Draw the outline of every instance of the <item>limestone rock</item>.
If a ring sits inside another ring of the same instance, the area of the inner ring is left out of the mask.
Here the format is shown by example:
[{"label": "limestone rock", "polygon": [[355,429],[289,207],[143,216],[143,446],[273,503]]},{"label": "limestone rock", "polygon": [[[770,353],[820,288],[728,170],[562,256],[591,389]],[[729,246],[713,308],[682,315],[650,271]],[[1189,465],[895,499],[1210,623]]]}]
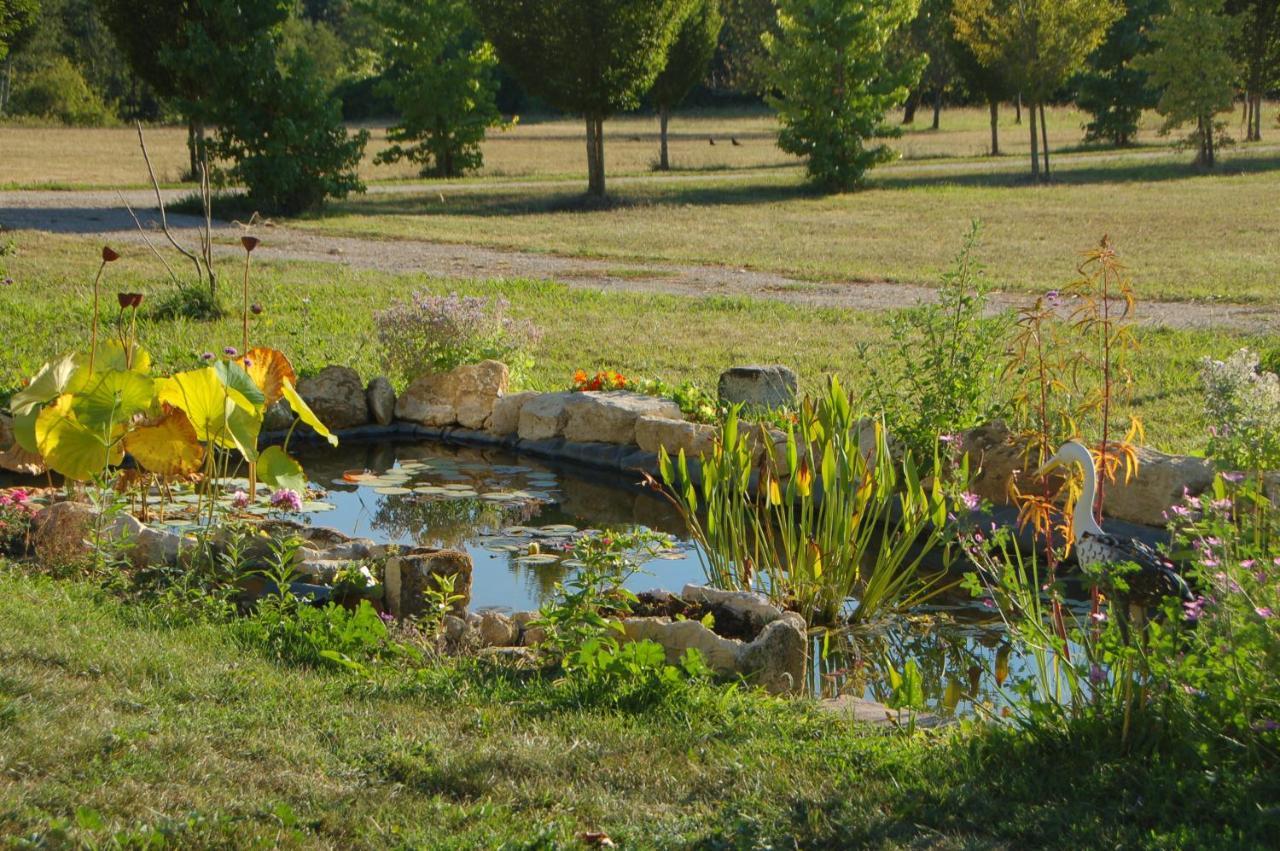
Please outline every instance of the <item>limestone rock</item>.
[{"label": "limestone rock", "polygon": [[[97,514],[89,504],[68,501],[56,503],[40,510],[32,520],[31,539],[37,559],[42,564],[50,566],[60,565],[89,555],[93,546],[94,528]],[[129,514],[120,514],[104,524],[97,538],[103,546],[133,547],[145,527]]]},{"label": "limestone rock", "polygon": [[294,423],[295,417],[287,402],[281,399],[264,411],[264,418],[262,430],[266,432],[281,432],[289,430]]},{"label": "limestone rock", "polygon": [[432,427],[442,427],[454,425],[475,429],[484,428],[492,413],[494,405],[507,389],[509,378],[509,369],[499,361],[487,360],[478,364],[462,366],[448,372],[421,376],[413,381],[397,401],[395,407],[396,418]]},{"label": "limestone rock", "polygon": [[656,453],[663,447],[673,458],[683,451],[688,459],[695,459],[712,450],[717,431],[713,426],[688,422],[682,419],[672,419],[654,416],[642,416],[636,420],[635,431],[635,442],[643,451]]},{"label": "limestone rock", "polygon": [[495,434],[504,436],[518,433],[521,412],[525,404],[540,395],[532,390],[518,393],[505,395],[495,401],[487,430]]},{"label": "limestone rock", "polygon": [[731,368],[721,374],[718,384],[718,396],[721,401],[730,404],[741,404],[755,408],[768,408],[791,407],[795,406],[798,389],[798,377],[794,371],[783,365],[745,366]]},{"label": "limestone rock", "polygon": [[680,420],[682,416],[679,406],[671,400],[626,391],[577,392],[565,405],[566,415],[563,436],[568,440],[578,442],[600,442],[624,445],[635,444],[637,433],[636,425],[639,418],[645,416]]},{"label": "limestone rock", "polygon": [[465,617],[465,609],[470,600],[472,583],[472,561],[465,552],[454,550],[414,550],[404,555],[394,556],[388,559],[385,570],[384,581],[388,610],[399,619],[419,615],[425,608],[425,592],[438,588],[432,577],[453,577],[453,592],[462,598],[453,605],[454,613]]},{"label": "limestone rock", "polygon": [[544,440],[561,436],[568,418],[567,405],[577,394],[570,392],[544,393],[526,401],[521,408],[518,421],[518,435],[523,440]]},{"label": "limestone rock", "polygon": [[1183,498],[1184,492],[1197,496],[1213,483],[1214,469],[1211,462],[1203,458],[1171,455],[1143,447],[1138,449],[1138,474],[1127,482],[1121,481],[1106,485],[1104,493],[1104,513],[1110,517],[1150,526],[1164,526],[1167,521],[1164,513]]},{"label": "limestone rock", "polygon": [[481,619],[478,631],[482,647],[508,647],[518,645],[520,628],[507,616],[495,611],[486,611],[481,614]]},{"label": "limestone rock", "polygon": [[808,642],[805,621],[796,613],[785,613],[782,617],[769,623],[756,638],[742,649],[738,662],[740,671],[754,684],[773,694],[800,694],[804,690]]},{"label": "limestone rock", "polygon": [[314,377],[305,378],[298,382],[297,392],[329,429],[345,429],[367,424],[370,420],[364,385],[356,371],[346,366],[332,365],[326,367]]},{"label": "limestone rock", "polygon": [[371,380],[366,388],[366,399],[369,415],[373,422],[385,426],[391,424],[395,418],[396,396],[395,391],[387,377],[379,376]]},{"label": "limestone rock", "polygon": [[709,667],[720,676],[734,676],[739,672],[738,659],[743,643],[737,640],[721,637],[697,621],[690,620],[674,621],[665,617],[626,618],[623,622],[626,638],[632,641],[652,640],[663,647],[669,664],[677,664],[688,649],[692,648],[698,650]]},{"label": "limestone rock", "polygon": [[531,647],[540,645],[547,640],[547,630],[543,627],[530,625],[541,616],[539,612],[525,611],[512,615],[512,621],[519,628],[520,634],[519,642],[522,646]]},{"label": "limestone rock", "polygon": [[446,614],[442,620],[442,630],[445,641],[449,646],[456,648],[468,642],[473,632],[465,619],[451,614]]},{"label": "limestone rock", "polygon": [[783,617],[785,612],[772,604],[763,593],[748,591],[729,591],[701,585],[689,584],[682,589],[680,597],[687,602],[701,604],[711,608],[718,618],[723,616],[714,610],[720,610],[735,620],[743,623],[754,632],[758,632],[768,624]]},{"label": "limestone rock", "polygon": [[135,567],[140,568],[159,565],[176,566],[182,562],[185,555],[195,550],[196,546],[195,540],[171,531],[144,527],[137,535],[131,559]]}]

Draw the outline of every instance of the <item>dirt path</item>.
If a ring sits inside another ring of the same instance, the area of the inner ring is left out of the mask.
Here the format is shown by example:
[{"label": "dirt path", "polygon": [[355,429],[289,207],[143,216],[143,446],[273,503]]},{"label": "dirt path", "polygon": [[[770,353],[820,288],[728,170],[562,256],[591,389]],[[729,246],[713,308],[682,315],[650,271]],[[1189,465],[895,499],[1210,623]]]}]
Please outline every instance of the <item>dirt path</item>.
[{"label": "dirt path", "polygon": [[[698,297],[715,295],[761,298],[813,306],[876,310],[899,308],[932,300],[935,292],[927,286],[886,282],[807,282],[774,273],[720,266],[593,259],[413,240],[385,240],[321,235],[278,226],[262,235],[265,241],[256,256],[265,259],[326,262],[397,273],[414,273],[437,277],[528,278],[562,281],[570,285],[598,290],[667,293]],[[28,229],[89,236],[114,242],[139,244],[143,241],[124,205],[130,203],[146,227],[155,227],[158,219],[154,196],[151,192],[95,190],[71,192],[39,191],[0,192],[0,225],[10,229]],[[1220,328],[1256,333],[1280,333],[1280,307],[1199,302],[1143,302],[1140,321],[1150,325],[1186,329]],[[195,217],[170,215],[170,227],[189,245],[200,222]],[[998,292],[992,299],[994,310],[1027,304],[1027,294]],[[216,238],[228,240],[240,232],[234,224],[217,223]],[[186,192],[165,191],[166,203]],[[151,240],[160,246],[164,238],[152,232]],[[219,252],[239,251],[236,246],[226,245]]]}]

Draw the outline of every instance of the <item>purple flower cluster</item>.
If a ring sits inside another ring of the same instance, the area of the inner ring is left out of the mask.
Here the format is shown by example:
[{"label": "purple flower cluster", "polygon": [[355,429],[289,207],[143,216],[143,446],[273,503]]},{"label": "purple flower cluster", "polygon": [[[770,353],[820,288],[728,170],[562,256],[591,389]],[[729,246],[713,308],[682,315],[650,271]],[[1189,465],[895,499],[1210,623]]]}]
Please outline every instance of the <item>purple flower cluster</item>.
[{"label": "purple flower cluster", "polygon": [[302,510],[302,497],[297,491],[290,489],[279,489],[272,494],[270,498],[270,504],[274,507],[283,511],[298,512]]},{"label": "purple flower cluster", "polygon": [[498,359],[535,345],[541,339],[541,333],[533,324],[507,316],[511,304],[504,298],[487,298],[452,294],[442,297],[419,290],[409,301],[396,303],[374,315],[377,334],[388,369],[410,379],[426,370],[440,371],[491,357]]}]

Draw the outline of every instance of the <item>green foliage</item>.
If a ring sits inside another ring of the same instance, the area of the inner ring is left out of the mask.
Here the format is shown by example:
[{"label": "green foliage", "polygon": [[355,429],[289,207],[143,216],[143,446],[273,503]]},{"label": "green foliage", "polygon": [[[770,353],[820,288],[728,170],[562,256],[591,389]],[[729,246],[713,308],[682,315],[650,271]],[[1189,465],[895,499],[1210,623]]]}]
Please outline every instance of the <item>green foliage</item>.
[{"label": "green foliage", "polygon": [[1241,349],[1224,360],[1206,358],[1202,361],[1201,382],[1204,389],[1206,414],[1210,425],[1209,454],[1226,469],[1256,472],[1280,469],[1280,375],[1260,365],[1258,355],[1246,349]]},{"label": "green foliage", "polygon": [[1170,0],[1168,13],[1158,17],[1150,34],[1152,52],[1140,58],[1136,67],[1149,74],[1152,85],[1162,91],[1156,108],[1164,119],[1161,132],[1166,134],[1187,124],[1195,125],[1186,141],[1197,149],[1196,164],[1211,168],[1215,162],[1215,150],[1224,141],[1225,123],[1217,121],[1217,113],[1232,106],[1239,69],[1232,47],[1239,25],[1238,21],[1224,14],[1224,0]]},{"label": "green foliage", "polygon": [[33,26],[40,12],[40,0],[0,0],[0,61],[8,56],[11,44],[25,31]]},{"label": "green foliage", "polygon": [[1094,116],[1085,126],[1085,141],[1106,141],[1118,147],[1134,143],[1143,111],[1156,107],[1159,92],[1150,85],[1147,73],[1134,65],[1134,60],[1149,49],[1149,32],[1154,17],[1164,12],[1169,0],[1127,0],[1124,15],[1110,27],[1104,40],[1088,58],[1085,69],[1077,78],[1078,93],[1076,100],[1079,107]]},{"label": "green foliage", "polygon": [[206,286],[182,281],[176,286],[167,290],[155,299],[148,302],[147,313],[156,320],[189,320],[197,322],[212,322],[223,318],[228,313],[215,293]]},{"label": "green foliage", "polygon": [[[830,625],[848,619],[865,622],[920,602],[936,591],[938,578],[920,574],[921,562],[947,541],[948,511],[941,460],[936,453],[919,466],[911,457],[894,461],[882,419],[862,419],[836,378],[830,378],[827,393],[816,402],[806,399],[797,422],[787,427],[784,445],[776,445],[767,428],[754,433],[741,428],[736,408],[727,416],[713,450],[702,457],[700,485],[691,477],[683,450],[674,462],[664,450],[658,454],[662,483],[700,548],[709,580],[718,587],[739,590],[762,588],[775,602],[795,608],[808,619]],[[757,463],[756,446],[769,448]],[[856,609],[847,610],[856,595]]]},{"label": "green foliage", "polygon": [[816,0],[780,0],[778,36],[767,34],[766,43],[774,69],[770,81],[777,94],[770,98],[782,124],[778,144],[783,150],[805,158],[809,177],[826,190],[843,191],[859,186],[869,168],[894,158],[893,150],[884,143],[868,146],[869,141],[895,133],[884,124],[885,111],[903,102],[926,64],[923,56],[894,69],[888,60],[888,48],[895,32],[914,17],[918,0]]},{"label": "green foliage", "polygon": [[649,98],[661,108],[668,110],[679,105],[689,93],[705,76],[708,64],[715,52],[724,22],[720,0],[696,0],[668,49],[665,66],[652,85]]},{"label": "green foliage", "polygon": [[298,53],[283,72],[274,69],[247,83],[222,110],[216,153],[235,162],[231,174],[245,183],[251,200],[265,211],[295,214],[319,208],[328,197],[341,198],[364,188],[357,171],[369,134],[364,130],[349,135],[341,120],[340,104],[328,95],[324,81],[316,76],[308,58]]},{"label": "green foliage", "polygon": [[617,111],[634,108],[662,70],[670,47],[694,0],[475,0],[474,8],[487,38],[495,45],[502,63],[532,95],[563,111],[582,115],[587,119],[589,192],[597,196],[605,195],[603,120]]},{"label": "green foliage", "polygon": [[944,273],[936,302],[903,311],[890,320],[890,368],[886,371],[872,370],[872,395],[879,409],[884,411],[890,432],[922,464],[936,452],[939,437],[956,435],[997,418],[1002,407],[1000,362],[1003,351],[1003,337],[1010,324],[1006,316],[985,316],[991,286],[976,255],[981,227],[975,222],[950,272]]},{"label": "green foliage", "polygon": [[76,67],[63,56],[53,58],[46,64],[24,75],[22,85],[11,100],[11,107],[15,112],[59,121],[65,124],[80,126],[101,126],[114,122],[112,110],[89,85]]},{"label": "green foliage", "polygon": [[377,162],[389,163],[405,159],[420,164],[422,176],[453,177],[482,167],[483,157],[480,145],[488,128],[505,126],[495,102],[498,85],[496,73],[497,58],[492,46],[476,36],[470,4],[461,0],[369,0],[367,7],[386,33],[383,48],[384,77],[377,90],[393,101],[401,120],[387,132],[392,145],[378,154]]},{"label": "green foliage", "polygon": [[[953,17],[957,38],[967,45],[983,65],[1001,71],[1028,102],[1031,109],[1031,150],[1033,175],[1040,176],[1036,127],[1036,110],[1081,67],[1088,56],[1102,41],[1109,27],[1124,12],[1117,0],[955,0]],[[1049,155],[1046,149],[1044,155],[1046,178],[1048,174]]]}]

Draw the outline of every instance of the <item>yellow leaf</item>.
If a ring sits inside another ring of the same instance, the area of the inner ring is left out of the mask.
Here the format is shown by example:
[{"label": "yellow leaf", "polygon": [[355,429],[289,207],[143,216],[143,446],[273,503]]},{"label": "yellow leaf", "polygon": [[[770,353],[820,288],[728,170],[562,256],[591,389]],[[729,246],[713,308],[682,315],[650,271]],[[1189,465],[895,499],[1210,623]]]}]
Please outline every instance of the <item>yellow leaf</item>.
[{"label": "yellow leaf", "polygon": [[309,426],[328,441],[333,446],[338,446],[338,439],[319,419],[297,392],[292,382],[286,381],[281,385],[282,394],[294,412],[301,421]]},{"label": "yellow leaf", "polygon": [[1002,685],[1009,675],[1009,663],[1011,651],[1011,646],[1007,644],[1002,644],[997,651],[995,662],[995,668],[994,675],[998,686]]},{"label": "yellow leaf", "polygon": [[37,443],[49,469],[76,481],[88,481],[101,474],[110,464],[119,464],[123,457],[123,450],[116,444],[108,444],[102,437],[79,422],[72,408],[74,396],[65,394],[43,409],[37,418],[35,428]]},{"label": "yellow leaf", "polygon": [[265,406],[269,408],[282,398],[282,389],[285,382],[296,385],[297,377],[295,371],[287,357],[280,351],[263,347],[256,347],[245,354],[244,361],[248,364],[245,368],[251,378],[262,391],[266,398]]},{"label": "yellow leaf", "polygon": [[124,439],[125,448],[144,469],[162,476],[176,476],[187,475],[199,470],[204,461],[205,449],[198,439],[194,428],[184,412],[176,408],[166,407],[165,413],[159,418],[135,428]]}]

